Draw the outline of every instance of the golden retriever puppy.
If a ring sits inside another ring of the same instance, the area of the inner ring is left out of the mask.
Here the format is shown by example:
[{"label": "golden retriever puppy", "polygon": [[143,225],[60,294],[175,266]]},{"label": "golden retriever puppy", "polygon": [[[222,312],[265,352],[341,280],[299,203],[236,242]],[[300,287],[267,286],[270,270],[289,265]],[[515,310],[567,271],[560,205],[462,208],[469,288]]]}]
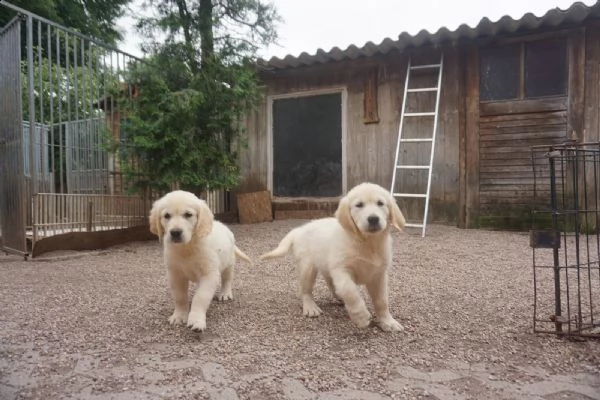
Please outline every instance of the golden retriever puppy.
[{"label": "golden retriever puppy", "polygon": [[370,324],[371,316],[360,293],[358,285],[365,285],[373,302],[377,323],[383,331],[401,331],[405,328],[390,315],[388,304],[388,271],[392,263],[392,239],[390,230],[392,225],[400,231],[405,225],[405,219],[391,194],[379,185],[368,183],[363,183],[354,187],[340,201],[334,217],[318,219],[307,223],[290,231],[281,241],[276,249],[261,256],[261,260],[283,256],[291,250],[297,264],[304,315],[310,317],[319,316],[322,312],[315,302],[312,293],[318,272],[320,272],[334,296],[343,302],[352,321],[360,328],[365,328]]},{"label": "golden retriever puppy", "polygon": [[[206,327],[206,313],[220,284],[221,287],[217,299],[223,301],[233,299],[232,282],[236,255],[250,263],[249,258],[236,246],[234,236],[230,229],[220,222],[214,220],[213,214],[205,202],[189,192],[178,190],[169,193],[154,202],[149,217],[150,231],[158,236],[163,245],[164,259],[167,267],[170,286],[176,307],[168,322],[174,325],[185,324],[194,330],[203,331]],[[198,282],[198,287],[192,299],[191,306],[188,312],[188,289],[189,281]]]}]

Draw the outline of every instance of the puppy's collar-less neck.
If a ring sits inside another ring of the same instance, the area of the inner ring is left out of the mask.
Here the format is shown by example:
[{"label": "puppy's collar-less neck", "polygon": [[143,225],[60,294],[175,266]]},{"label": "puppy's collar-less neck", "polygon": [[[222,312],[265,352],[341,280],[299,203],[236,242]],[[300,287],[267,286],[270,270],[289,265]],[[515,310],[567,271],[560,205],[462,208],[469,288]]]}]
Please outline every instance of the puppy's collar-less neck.
[{"label": "puppy's collar-less neck", "polygon": [[385,236],[389,235],[389,226],[383,230],[370,234],[362,232],[362,231],[357,228],[356,231],[359,235],[354,235],[356,241],[357,241],[362,244],[377,243],[377,238],[381,236]]}]

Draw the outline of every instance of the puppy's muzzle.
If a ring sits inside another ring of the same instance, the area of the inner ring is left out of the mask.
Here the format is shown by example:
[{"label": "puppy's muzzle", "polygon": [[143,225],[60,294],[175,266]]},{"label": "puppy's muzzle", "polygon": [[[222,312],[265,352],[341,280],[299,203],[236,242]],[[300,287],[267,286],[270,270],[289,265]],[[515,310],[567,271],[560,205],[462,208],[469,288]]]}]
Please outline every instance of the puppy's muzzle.
[{"label": "puppy's muzzle", "polygon": [[380,219],[377,215],[372,215],[367,218],[368,226],[368,230],[371,232],[375,232],[380,230],[381,228]]},{"label": "puppy's muzzle", "polygon": [[169,231],[171,241],[177,243],[182,242],[182,237],[183,231],[180,229],[173,229]]}]

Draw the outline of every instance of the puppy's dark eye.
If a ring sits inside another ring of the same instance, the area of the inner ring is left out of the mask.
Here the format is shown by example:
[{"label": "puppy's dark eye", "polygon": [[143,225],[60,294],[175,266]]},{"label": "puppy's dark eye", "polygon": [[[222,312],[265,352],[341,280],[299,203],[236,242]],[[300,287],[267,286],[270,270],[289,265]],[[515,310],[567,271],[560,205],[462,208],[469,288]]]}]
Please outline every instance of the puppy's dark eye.
[{"label": "puppy's dark eye", "polygon": [[192,217],[192,213],[189,212],[185,212],[184,215],[185,218],[188,219]]},{"label": "puppy's dark eye", "polygon": [[171,218],[171,215],[169,213],[165,213],[167,214],[164,214],[164,218],[167,219],[167,220]]},{"label": "puppy's dark eye", "polygon": [[380,200],[376,202],[378,203],[377,204],[379,207],[384,206],[384,202]]},{"label": "puppy's dark eye", "polygon": [[362,202],[360,202],[355,205],[357,208],[362,208],[364,207],[364,203]]}]

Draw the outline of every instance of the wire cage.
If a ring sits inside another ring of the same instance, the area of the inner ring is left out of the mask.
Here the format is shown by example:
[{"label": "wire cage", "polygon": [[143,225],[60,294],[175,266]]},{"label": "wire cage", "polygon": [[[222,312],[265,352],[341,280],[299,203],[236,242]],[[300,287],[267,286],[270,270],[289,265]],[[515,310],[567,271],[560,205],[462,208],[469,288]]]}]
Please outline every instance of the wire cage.
[{"label": "wire cage", "polygon": [[[0,4],[0,11],[11,18],[0,26],[0,130],[0,250],[26,258],[40,255],[42,241],[59,243],[61,235],[77,233],[79,238],[93,232],[133,229],[147,225],[147,215],[158,193],[140,185],[144,174],[134,157],[128,157],[134,148],[129,137],[131,117],[129,110],[140,105],[135,100],[142,89],[130,73],[145,61],[70,28],[44,18],[3,0]],[[207,201],[215,214],[230,212],[231,203],[227,193],[219,188],[206,192]]]},{"label": "wire cage", "polygon": [[536,333],[551,333],[572,337],[600,337],[600,235],[599,226],[600,198],[600,143],[577,143],[567,142],[562,144],[532,147],[532,158],[534,182],[534,200],[532,214],[532,229],[530,233],[530,245],[533,255],[533,272],[534,294],[533,328]]}]

